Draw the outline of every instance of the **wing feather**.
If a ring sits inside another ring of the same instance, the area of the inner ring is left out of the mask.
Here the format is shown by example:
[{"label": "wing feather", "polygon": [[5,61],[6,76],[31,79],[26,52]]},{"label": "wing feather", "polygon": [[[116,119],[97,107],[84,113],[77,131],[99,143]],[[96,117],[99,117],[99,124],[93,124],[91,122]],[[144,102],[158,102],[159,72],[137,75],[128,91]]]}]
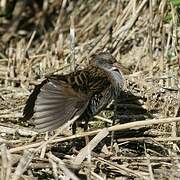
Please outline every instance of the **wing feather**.
[{"label": "wing feather", "polygon": [[89,100],[89,98],[85,94],[75,91],[67,82],[57,79],[56,80],[54,76],[52,79],[50,78],[44,82],[43,80],[42,84],[38,85],[33,92],[30,96],[27,102],[24,112],[24,116],[27,117],[31,116],[33,113],[35,127],[39,132],[43,132],[53,130],[59,127],[65,123],[70,120],[75,116],[79,116],[84,112],[87,107]]}]

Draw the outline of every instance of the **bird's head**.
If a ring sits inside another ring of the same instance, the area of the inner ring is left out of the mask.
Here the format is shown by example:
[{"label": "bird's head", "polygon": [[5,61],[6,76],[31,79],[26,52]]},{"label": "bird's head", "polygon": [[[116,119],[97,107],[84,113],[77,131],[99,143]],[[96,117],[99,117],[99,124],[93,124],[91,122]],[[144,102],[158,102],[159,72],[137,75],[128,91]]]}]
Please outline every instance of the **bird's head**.
[{"label": "bird's head", "polygon": [[124,79],[121,71],[121,67],[119,63],[117,61],[110,53],[106,52],[103,52],[96,54],[92,56],[92,58],[90,62],[90,64],[103,70],[104,70],[107,75],[107,76],[112,83],[116,91],[119,92],[122,88],[124,84]]}]

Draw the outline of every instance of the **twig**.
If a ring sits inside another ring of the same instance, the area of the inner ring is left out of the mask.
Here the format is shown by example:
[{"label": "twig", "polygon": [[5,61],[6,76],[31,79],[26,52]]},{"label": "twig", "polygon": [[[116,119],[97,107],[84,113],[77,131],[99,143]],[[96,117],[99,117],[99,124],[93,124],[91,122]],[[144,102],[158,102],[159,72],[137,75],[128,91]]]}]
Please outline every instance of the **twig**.
[{"label": "twig", "polygon": [[58,163],[59,168],[63,171],[65,175],[73,180],[79,180],[79,178],[65,166],[64,162],[60,159],[55,156],[50,152],[45,155],[49,156],[47,157]]},{"label": "twig", "polygon": [[29,164],[34,156],[34,154],[32,152],[25,150],[23,155],[22,158],[21,158],[19,163],[15,171],[15,172],[12,177],[12,180],[18,180],[23,173],[25,172],[29,165]]},{"label": "twig", "polygon": [[35,32],[34,30],[29,41],[26,47],[25,52],[26,53],[30,47],[34,38],[36,34],[36,30]]},{"label": "twig", "polygon": [[71,47],[70,46],[71,52],[71,63],[70,61],[71,67],[71,71],[74,71],[75,69],[75,32],[74,21],[74,17],[73,14],[70,18],[71,25],[70,28],[70,39],[71,39],[70,43]]},{"label": "twig", "polygon": [[[154,156],[150,156],[149,159],[151,160],[158,161],[162,161],[160,162],[165,161],[171,161],[172,159],[172,161],[176,160],[180,160],[180,157],[174,156],[162,157]],[[116,160],[138,160],[136,161],[141,160],[147,160],[147,157],[145,156],[132,157],[124,156],[119,156],[117,157],[111,157],[111,159],[115,161]]]},{"label": "twig", "polygon": [[112,167],[118,170],[124,175],[129,175],[142,178],[143,180],[143,176],[147,175],[148,174],[138,171],[132,170],[122,165],[116,164],[112,162],[106,160],[100,157],[97,157],[97,161],[98,160],[110,166],[111,167]]},{"label": "twig", "polygon": [[59,179],[58,176],[57,164],[50,158],[48,158],[50,163],[52,167],[53,173],[55,180],[58,180]]},{"label": "twig", "polygon": [[79,166],[88,155],[92,153],[91,152],[97,145],[100,141],[106,137],[109,133],[107,128],[106,128],[102,130],[86,145],[82,150],[81,148],[81,150],[74,160],[73,163],[75,166]]},{"label": "twig", "polygon": [[150,180],[154,180],[154,174],[153,176],[152,166],[150,160],[150,155],[148,154],[147,153],[146,145],[144,144],[145,155],[147,159],[148,168],[150,176]]},{"label": "twig", "polygon": [[8,149],[7,148],[5,144],[2,144],[1,147],[1,152],[2,156],[1,161],[2,168],[1,169],[1,179],[4,180],[9,180],[11,175],[11,170],[12,166],[11,161],[11,156]]},{"label": "twig", "polygon": [[104,178],[103,178],[96,173],[92,171],[90,171],[90,174],[95,178],[93,179],[100,180],[104,180]]},{"label": "twig", "polygon": [[17,133],[22,136],[27,136],[25,137],[34,136],[38,134],[38,133],[27,128],[16,126],[12,127],[12,128],[10,127],[0,126],[0,133],[4,133],[7,134],[12,135],[16,133]]}]

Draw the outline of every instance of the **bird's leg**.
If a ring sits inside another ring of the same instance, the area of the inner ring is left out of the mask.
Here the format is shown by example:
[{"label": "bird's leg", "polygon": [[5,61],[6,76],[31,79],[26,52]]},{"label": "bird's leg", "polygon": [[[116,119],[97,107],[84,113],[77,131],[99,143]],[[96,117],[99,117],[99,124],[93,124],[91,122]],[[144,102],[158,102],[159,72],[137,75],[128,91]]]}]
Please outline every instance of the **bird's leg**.
[{"label": "bird's leg", "polygon": [[[84,132],[88,131],[89,127],[88,129],[88,121],[89,120],[85,119],[84,130]],[[90,142],[89,137],[90,136],[85,136],[85,141],[86,145]]]},{"label": "bird's leg", "polygon": [[[75,121],[72,125],[72,134],[75,135],[76,134],[77,126],[77,122]],[[72,151],[74,152],[76,149],[76,141],[75,139],[72,143]]]},{"label": "bird's leg", "polygon": [[72,133],[73,135],[76,134],[77,124],[76,120],[72,125]]},{"label": "bird's leg", "polygon": [[[114,115],[112,121],[112,126],[116,125],[115,124],[115,123],[117,116],[117,98],[115,98],[114,103]],[[110,150],[112,153],[114,141],[114,131],[112,131],[111,134],[111,146]]]}]

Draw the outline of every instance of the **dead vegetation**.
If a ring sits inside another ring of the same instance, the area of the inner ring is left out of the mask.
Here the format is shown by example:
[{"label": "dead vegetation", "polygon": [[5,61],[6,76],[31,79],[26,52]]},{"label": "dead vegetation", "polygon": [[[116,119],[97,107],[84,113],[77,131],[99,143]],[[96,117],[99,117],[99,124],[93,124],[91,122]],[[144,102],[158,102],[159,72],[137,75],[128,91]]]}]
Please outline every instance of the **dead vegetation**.
[{"label": "dead vegetation", "polygon": [[[2,180],[17,179],[105,179],[180,179],[179,125],[180,117],[180,97],[179,93],[180,75],[180,12],[180,1],[176,0],[129,0],[98,1],[94,0],[61,1],[33,0],[26,1],[0,0],[1,18],[0,37],[0,120],[1,178]],[[98,51],[110,51],[119,61],[122,65],[126,80],[126,86],[118,99],[115,113],[113,103],[103,112],[90,122],[89,132],[83,132],[80,127],[76,135],[72,135],[70,130],[66,130],[48,134],[38,134],[33,131],[33,126],[31,122],[22,122],[21,120],[24,103],[34,86],[48,74],[53,73],[57,74],[71,72],[77,63],[82,68],[87,62],[89,56]],[[91,140],[89,144],[85,145],[85,138],[88,134]]]}]

